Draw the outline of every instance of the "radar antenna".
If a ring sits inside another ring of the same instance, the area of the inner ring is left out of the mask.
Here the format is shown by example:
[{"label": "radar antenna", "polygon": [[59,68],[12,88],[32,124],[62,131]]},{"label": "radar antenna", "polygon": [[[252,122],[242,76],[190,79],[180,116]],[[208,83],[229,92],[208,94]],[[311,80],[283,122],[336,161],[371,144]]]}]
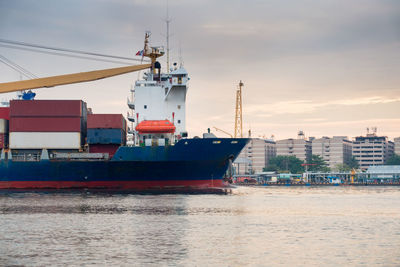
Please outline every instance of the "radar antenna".
[{"label": "radar antenna", "polygon": [[169,16],[169,1],[167,0],[167,4],[166,17],[165,21],[166,23],[166,43],[167,47],[166,51],[167,57],[167,73],[169,74],[170,65],[169,61],[170,61],[169,51],[170,53],[169,38],[170,36],[169,31],[169,27],[171,20]]}]

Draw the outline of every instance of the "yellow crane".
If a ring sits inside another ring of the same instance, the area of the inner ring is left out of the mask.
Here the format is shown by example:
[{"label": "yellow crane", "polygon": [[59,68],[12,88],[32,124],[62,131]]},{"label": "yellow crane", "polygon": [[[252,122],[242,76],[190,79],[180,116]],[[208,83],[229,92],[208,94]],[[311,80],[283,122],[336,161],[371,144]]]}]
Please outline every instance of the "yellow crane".
[{"label": "yellow crane", "polygon": [[218,128],[214,126],[213,128],[217,131],[219,131],[226,134],[227,135],[228,135],[232,138],[234,137],[228,132]]},{"label": "yellow crane", "polygon": [[122,67],[99,70],[54,76],[13,82],[0,83],[0,93],[5,93],[37,88],[52,87],[60,85],[70,84],[91,81],[97,80],[137,71],[146,69],[151,67],[155,73],[156,69],[156,59],[164,54],[162,47],[149,47],[149,40],[150,34],[146,32],[143,55],[151,59],[151,64],[144,64]]},{"label": "yellow crane", "polygon": [[239,88],[236,93],[236,98],[235,117],[235,122],[234,137],[237,138],[237,137],[241,138],[243,137],[242,116],[242,88],[244,85],[242,81],[240,81],[239,84]]},{"label": "yellow crane", "polygon": [[152,64],[143,64],[137,65],[115,68],[84,72],[62,75],[26,80],[4,83],[0,83],[0,93],[14,92],[23,90],[40,88],[47,87],[52,87],[60,85],[70,84],[91,81],[97,80],[114,76],[149,68]]}]

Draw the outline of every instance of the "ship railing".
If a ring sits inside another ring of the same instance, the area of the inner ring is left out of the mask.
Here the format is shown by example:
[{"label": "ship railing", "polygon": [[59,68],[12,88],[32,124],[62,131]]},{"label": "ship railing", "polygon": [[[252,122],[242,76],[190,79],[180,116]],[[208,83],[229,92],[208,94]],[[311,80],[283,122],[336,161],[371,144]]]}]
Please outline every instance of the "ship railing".
[{"label": "ship railing", "polygon": [[53,153],[51,157],[54,160],[67,160],[72,161],[70,160],[77,161],[88,161],[93,160],[91,161],[104,160],[109,160],[109,153]]},{"label": "ship railing", "polygon": [[21,153],[19,154],[14,154],[12,155],[12,159],[13,161],[26,162],[33,162],[40,161],[41,157],[41,154],[39,153]]}]

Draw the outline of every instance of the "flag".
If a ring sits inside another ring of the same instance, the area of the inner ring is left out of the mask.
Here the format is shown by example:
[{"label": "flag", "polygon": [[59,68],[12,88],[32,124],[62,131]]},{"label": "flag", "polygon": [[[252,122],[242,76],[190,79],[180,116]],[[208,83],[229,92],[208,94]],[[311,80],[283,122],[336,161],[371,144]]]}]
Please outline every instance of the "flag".
[{"label": "flag", "polygon": [[143,52],[144,52],[142,49],[140,52],[139,50],[136,54],[136,56],[143,56]]}]

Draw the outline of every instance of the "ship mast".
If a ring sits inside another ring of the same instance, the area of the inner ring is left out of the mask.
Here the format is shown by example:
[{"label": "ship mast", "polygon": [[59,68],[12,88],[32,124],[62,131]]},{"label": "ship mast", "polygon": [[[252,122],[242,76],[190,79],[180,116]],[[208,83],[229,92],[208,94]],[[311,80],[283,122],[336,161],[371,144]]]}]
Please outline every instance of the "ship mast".
[{"label": "ship mast", "polygon": [[170,49],[169,44],[169,36],[170,38],[169,29],[169,25],[171,21],[170,17],[169,16],[169,9],[168,0],[167,0],[167,4],[166,19],[165,18],[166,26],[166,43],[167,47],[166,51],[167,57],[167,73],[169,74],[170,69],[170,65],[169,60],[170,59],[169,54]]}]

